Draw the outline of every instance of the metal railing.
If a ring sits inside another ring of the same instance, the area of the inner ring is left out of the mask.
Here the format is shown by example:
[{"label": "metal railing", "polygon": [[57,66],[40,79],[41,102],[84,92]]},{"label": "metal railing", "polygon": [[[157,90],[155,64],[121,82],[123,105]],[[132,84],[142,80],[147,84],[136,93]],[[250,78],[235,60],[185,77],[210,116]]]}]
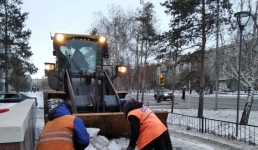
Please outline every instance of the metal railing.
[{"label": "metal railing", "polygon": [[175,125],[182,126],[186,127],[187,130],[196,130],[197,132],[206,133],[212,134],[216,136],[226,138],[230,140],[235,140],[242,141],[249,144],[254,146],[258,144],[258,126],[250,125],[239,125],[238,128],[238,136],[236,136],[236,123],[232,122],[225,121],[213,119],[205,118],[200,118],[192,116],[185,115],[174,113],[169,113],[167,123],[171,125]]}]

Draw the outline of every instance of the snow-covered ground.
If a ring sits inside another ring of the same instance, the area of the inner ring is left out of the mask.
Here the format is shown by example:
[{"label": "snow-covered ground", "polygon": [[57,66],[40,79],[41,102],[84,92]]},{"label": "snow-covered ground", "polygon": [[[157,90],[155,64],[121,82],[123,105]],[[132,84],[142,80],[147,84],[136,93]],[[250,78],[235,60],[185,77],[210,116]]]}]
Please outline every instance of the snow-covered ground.
[{"label": "snow-covered ground", "polygon": [[[237,92],[220,92],[219,94],[218,92],[218,96],[219,98],[222,97],[237,97]],[[207,92],[206,90],[204,97],[215,97],[215,93],[216,91],[213,92],[213,94],[209,94],[208,90]],[[240,91],[240,97],[247,97],[247,92],[243,91]],[[192,91],[191,96],[192,97],[199,97],[199,95],[196,91]],[[175,90],[175,95],[181,95],[182,93],[183,92],[179,90]],[[152,91],[150,91],[143,94],[147,95],[153,95],[154,93],[153,89]],[[258,97],[258,91],[255,91],[254,93],[254,97]],[[189,95],[189,93],[191,92],[187,91],[186,90],[185,95]],[[134,92],[129,93],[131,94],[136,94],[135,90]]]},{"label": "snow-covered ground", "polygon": [[[222,109],[217,111],[208,109],[210,110],[205,109],[203,112],[204,117],[206,118],[219,120],[231,122],[236,122],[236,110],[228,109]],[[196,109],[174,109],[174,111],[172,112],[176,113],[191,116],[197,116],[198,112],[198,110]],[[258,117],[257,115],[258,111],[251,111],[250,114],[248,124],[251,125],[258,126]],[[240,110],[239,113],[240,118],[242,115],[242,111],[244,110]],[[166,110],[169,111],[171,110]]]},{"label": "snow-covered ground", "polygon": [[[252,146],[247,144],[243,142],[234,141],[219,137],[217,137],[211,134],[203,134],[192,130],[188,130],[184,127],[180,127],[171,125],[168,125],[170,136],[174,149],[179,150],[220,150],[229,149],[227,150],[237,149],[241,150],[244,149],[253,150],[258,149],[258,146]],[[122,137],[118,139],[113,139],[109,140],[105,137],[97,135],[99,129],[87,128],[91,135],[91,144],[85,150],[124,150],[127,146],[130,140]],[[236,110],[228,110],[222,109],[224,110],[216,110],[218,111],[210,110],[204,110],[204,116],[207,118],[215,119],[235,122]],[[43,112],[43,96],[42,92],[38,92],[34,93],[29,92],[27,95],[37,97],[38,103],[37,113],[36,134],[36,141],[44,125]],[[174,113],[189,115],[197,115],[198,110],[194,109],[174,109]],[[249,123],[254,125],[258,125],[258,119],[257,112],[252,111],[250,115]],[[8,107],[8,105],[5,106]],[[236,95],[231,95],[234,96]]]}]

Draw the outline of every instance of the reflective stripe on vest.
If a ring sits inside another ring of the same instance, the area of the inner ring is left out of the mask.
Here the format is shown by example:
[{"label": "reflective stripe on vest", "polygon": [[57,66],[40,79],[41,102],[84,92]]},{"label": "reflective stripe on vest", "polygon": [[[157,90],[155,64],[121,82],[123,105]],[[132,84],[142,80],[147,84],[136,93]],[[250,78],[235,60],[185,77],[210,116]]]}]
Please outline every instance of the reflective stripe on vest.
[{"label": "reflective stripe on vest", "polygon": [[[145,121],[148,117],[149,117],[152,112],[153,114],[152,110],[143,120],[140,124],[141,126]],[[148,107],[147,106],[144,106],[141,108],[141,112],[145,112],[146,111]]]},{"label": "reflective stripe on vest", "polygon": [[[40,135],[40,139],[39,142],[52,141],[61,140],[66,141],[73,142],[72,140],[72,136],[74,136],[70,133],[65,131],[54,131],[56,132],[51,132],[43,133]],[[51,137],[46,137],[50,135],[51,135]],[[68,137],[65,137],[66,136]]]},{"label": "reflective stripe on vest", "polygon": [[72,137],[72,134],[68,132],[64,131],[57,131],[53,132],[43,133],[39,136],[53,135],[56,134],[64,134]]},{"label": "reflective stripe on vest", "polygon": [[52,141],[62,140],[65,141],[73,142],[71,139],[62,137],[58,137],[54,138],[48,138],[39,140],[39,142]]},{"label": "reflective stripe on vest", "polygon": [[66,150],[72,150],[76,149],[74,147],[73,141],[74,142],[73,138],[74,138],[73,132],[74,126],[74,122],[75,116],[69,115],[65,115],[60,117],[53,119],[55,120],[49,121],[47,122],[42,131],[36,146],[36,150],[61,150],[59,149]]}]

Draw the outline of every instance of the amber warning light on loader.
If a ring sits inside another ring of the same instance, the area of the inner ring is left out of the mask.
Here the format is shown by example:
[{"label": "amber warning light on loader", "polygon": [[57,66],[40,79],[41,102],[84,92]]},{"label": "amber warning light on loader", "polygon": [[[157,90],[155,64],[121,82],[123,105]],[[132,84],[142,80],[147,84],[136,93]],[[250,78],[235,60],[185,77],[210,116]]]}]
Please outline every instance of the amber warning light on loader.
[{"label": "amber warning light on loader", "polygon": [[106,37],[102,36],[100,36],[99,41],[101,43],[105,43],[106,41]]},{"label": "amber warning light on loader", "polygon": [[127,70],[125,66],[119,66],[118,68],[118,72],[121,73],[126,73],[126,69]]},{"label": "amber warning light on loader", "polygon": [[55,69],[55,65],[54,64],[46,63],[45,66],[45,70],[50,71],[54,70]]},{"label": "amber warning light on loader", "polygon": [[64,35],[62,34],[57,34],[56,36],[56,40],[59,41],[63,41],[64,39]]}]

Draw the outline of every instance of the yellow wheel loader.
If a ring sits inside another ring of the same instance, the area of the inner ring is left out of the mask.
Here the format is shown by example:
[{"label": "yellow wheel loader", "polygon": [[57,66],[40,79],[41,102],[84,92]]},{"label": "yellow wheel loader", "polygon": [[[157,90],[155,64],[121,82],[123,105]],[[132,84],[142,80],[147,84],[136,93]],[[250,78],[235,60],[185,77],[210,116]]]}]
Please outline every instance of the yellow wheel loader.
[{"label": "yellow wheel loader", "polygon": [[[104,60],[109,58],[107,38],[105,36],[95,35],[67,34],[65,33],[55,33],[52,38],[53,42],[53,54],[56,58],[56,63],[45,63],[45,74],[48,78],[48,85],[53,90],[44,92],[44,114],[45,124],[47,121],[48,112],[59,102],[57,101],[61,99],[70,103],[72,107],[74,114],[82,119],[87,127],[99,128],[100,130],[99,134],[109,138],[128,137],[130,136],[130,129],[129,124],[124,115],[120,110],[120,99],[125,97],[126,92],[120,92],[116,91],[113,85],[112,80],[120,76],[126,75],[126,66],[120,65],[116,66],[115,75],[111,76],[108,73],[105,68],[109,66],[104,64]],[[160,111],[155,113],[166,126],[167,114],[169,113]],[[170,145],[172,150],[171,143]]]}]

